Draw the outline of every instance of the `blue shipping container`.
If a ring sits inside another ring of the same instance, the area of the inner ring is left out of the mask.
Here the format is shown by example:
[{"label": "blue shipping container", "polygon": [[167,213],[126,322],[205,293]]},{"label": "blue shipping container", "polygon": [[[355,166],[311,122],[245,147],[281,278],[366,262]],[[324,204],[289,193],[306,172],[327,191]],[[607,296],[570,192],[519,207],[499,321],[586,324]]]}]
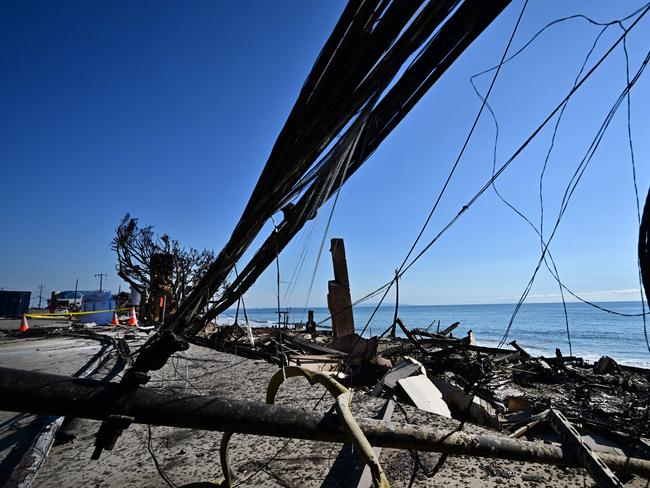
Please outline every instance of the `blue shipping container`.
[{"label": "blue shipping container", "polygon": [[10,291],[2,290],[0,293],[0,316],[5,317],[17,317],[28,312],[30,303],[31,293],[30,291]]}]

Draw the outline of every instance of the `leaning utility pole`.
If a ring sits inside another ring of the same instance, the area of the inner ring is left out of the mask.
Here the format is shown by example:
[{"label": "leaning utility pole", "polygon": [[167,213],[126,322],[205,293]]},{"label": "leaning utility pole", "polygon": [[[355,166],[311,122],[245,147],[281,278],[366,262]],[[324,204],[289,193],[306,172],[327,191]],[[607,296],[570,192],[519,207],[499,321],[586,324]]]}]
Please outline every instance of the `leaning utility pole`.
[{"label": "leaning utility pole", "polygon": [[[349,434],[342,428],[340,415],[329,412],[304,411],[294,408],[247,400],[241,400],[211,395],[200,395],[161,390],[139,386],[134,389],[115,383],[5,368],[0,368],[0,410],[45,415],[68,416],[97,420],[119,417],[120,432],[132,422],[144,424],[301,439],[341,443],[349,440]],[[492,435],[475,434],[423,425],[404,424],[357,417],[358,426],[373,446],[542,463],[582,467],[582,461],[559,446]],[[650,477],[650,460],[599,452],[598,457],[612,469]],[[128,398],[128,416],[114,414],[114,404],[109,400]]]},{"label": "leaning utility pole", "polygon": [[41,308],[42,300],[42,296],[43,284],[41,284],[39,290],[39,301],[38,306],[39,310]]},{"label": "leaning utility pole", "polygon": [[100,279],[99,291],[101,292],[102,291],[103,277],[107,277],[107,274],[103,273],[98,273],[93,276],[101,278]]}]

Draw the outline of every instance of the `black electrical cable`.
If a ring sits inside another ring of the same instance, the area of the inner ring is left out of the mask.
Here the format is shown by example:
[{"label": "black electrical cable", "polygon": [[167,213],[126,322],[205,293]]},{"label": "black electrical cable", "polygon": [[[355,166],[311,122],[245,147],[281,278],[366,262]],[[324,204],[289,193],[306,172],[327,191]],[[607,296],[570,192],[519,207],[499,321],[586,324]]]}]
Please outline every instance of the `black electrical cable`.
[{"label": "black electrical cable", "polygon": [[[543,179],[555,142],[561,120],[568,105],[568,100],[563,106],[554,125],[550,144],[545,157],[539,180],[540,216],[540,229],[543,229]],[[544,263],[549,272],[557,281],[561,297],[570,356],[573,354],[568,313],[564,292],[565,285],[561,281],[555,261],[549,250],[548,257],[552,264],[550,266],[545,256]],[[494,181],[491,186],[498,198],[528,224],[539,237],[543,249],[544,243],[542,231],[537,228],[526,215],[507,200],[498,189]],[[500,129],[497,117],[491,105],[485,102],[495,126],[495,133],[493,149],[492,175],[496,172],[497,151]],[[583,61],[579,71],[574,80],[573,87],[577,83],[585,69],[588,61],[596,47],[599,40],[611,24],[606,24],[596,37]],[[480,74],[470,76],[470,83],[477,96],[482,100],[484,99],[474,81]],[[534,38],[538,36],[553,25],[560,22],[554,22],[539,30]],[[529,41],[526,46],[530,45]]]},{"label": "black electrical cable", "polygon": [[[370,114],[370,109],[374,104],[376,97],[365,107],[363,115],[360,115],[358,132],[355,137],[356,140],[341,160],[339,165],[335,172],[332,173],[331,182],[326,194],[329,194],[335,179],[337,179],[340,172],[342,172],[341,179],[345,180],[351,159],[361,138],[363,137],[364,129]],[[325,227],[317,255],[306,298],[302,314],[303,319],[306,312],[313,287],[317,271],[320,261],[325,242],[339,198],[342,185],[336,191],[335,196]]]},{"label": "black electrical cable", "polygon": [[[604,135],[618,109],[632,87],[637,82],[650,60],[650,52],[648,52],[638,71],[630,82],[624,89],[615,102],[599,128],[593,140],[579,164],[565,190],[561,204],[559,213],[552,232],[545,244],[540,258],[531,278],[528,283],[514,310],[503,337],[498,346],[504,345],[510,330],[517,314],[529,293],[537,273],[540,268],[549,246],[552,240],[555,235],[570,200],[576,188],[601,142]],[[623,36],[627,35],[628,30]]]},{"label": "black electrical cable", "polygon": [[168,476],[158,461],[152,445],[152,429],[150,424],[147,425],[148,431],[148,435],[147,448],[151,456],[155,466],[160,476],[170,488],[176,488],[176,486]]},{"label": "black electrical cable", "polygon": [[[400,274],[406,273],[430,248],[460,217],[463,213],[469,209],[492,184],[509,166],[558,112],[567,100],[569,100],[584,83],[600,66],[621,42],[627,33],[617,39],[604,54],[556,107],[532,133],[516,151],[512,155],[486,183],[461,209],[440,231],[424,248],[404,269]],[[650,9],[650,3],[628,29],[627,32],[634,28]]]},{"label": "black electrical cable", "polygon": [[[293,439],[290,438],[278,449],[274,455],[269,458],[267,462],[256,470],[251,474],[244,479],[240,480],[232,486],[235,487],[245,484],[264,470],[269,466],[271,462],[277,458],[280,454],[288,445]],[[315,410],[329,393],[327,390],[326,390],[312,408],[312,410]]]},{"label": "black electrical cable", "polygon": [[283,301],[286,303],[290,303],[292,299],[298,280],[304,266],[309,248],[319,215],[314,219],[308,229],[301,232],[301,238],[297,246],[297,260],[296,265],[289,281],[289,285],[283,297]]},{"label": "black electrical cable", "polygon": [[[531,142],[563,106],[566,101],[570,99],[610,55],[627,34],[619,37],[565,97],[537,127],[512,155],[509,159],[504,162],[496,172],[461,209],[427,244],[419,254],[400,272],[400,276],[407,272],[444,234],[448,229],[452,227],[465,211],[469,209],[492,184],[509,166]],[[378,295],[383,291],[385,296],[394,282],[394,278],[353,303],[352,307],[366,301]],[[641,12],[627,30],[628,34],[650,10],[650,2],[623,20],[630,18]],[[319,326],[329,320],[331,316],[319,322]],[[587,18],[582,15],[577,15],[569,18]],[[378,309],[378,306],[371,316],[370,321]],[[564,19],[560,19],[550,24],[556,23]],[[493,71],[490,69],[485,72]]]}]

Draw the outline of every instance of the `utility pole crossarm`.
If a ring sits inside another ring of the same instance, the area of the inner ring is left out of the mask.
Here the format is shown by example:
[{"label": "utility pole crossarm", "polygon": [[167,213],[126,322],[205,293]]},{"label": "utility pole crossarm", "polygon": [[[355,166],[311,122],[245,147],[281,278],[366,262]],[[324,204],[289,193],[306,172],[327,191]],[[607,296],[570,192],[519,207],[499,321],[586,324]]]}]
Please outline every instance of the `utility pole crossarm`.
[{"label": "utility pole crossarm", "polygon": [[93,276],[98,277],[99,277],[100,281],[99,290],[101,292],[103,288],[103,278],[106,277],[107,279],[107,274],[105,273],[97,273]]}]

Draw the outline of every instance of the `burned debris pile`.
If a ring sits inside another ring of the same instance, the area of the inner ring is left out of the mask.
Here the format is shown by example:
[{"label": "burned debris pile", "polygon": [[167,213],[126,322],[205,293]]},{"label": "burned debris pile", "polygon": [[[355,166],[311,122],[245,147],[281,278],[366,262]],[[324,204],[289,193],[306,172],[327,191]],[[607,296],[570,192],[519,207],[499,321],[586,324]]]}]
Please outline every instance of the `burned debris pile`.
[{"label": "burned debris pile", "polygon": [[620,486],[618,478],[602,461],[603,456],[617,456],[650,459],[650,430],[646,421],[650,402],[650,370],[620,364],[606,355],[593,364],[574,356],[564,356],[558,348],[554,357],[535,357],[513,339],[507,347],[488,347],[479,345],[472,330],[461,336],[453,336],[460,326],[458,322],[431,330],[434,321],[426,328],[410,327],[399,317],[397,305],[392,323],[381,336],[363,337],[355,332],[353,315],[349,312],[352,308],[343,239],[332,239],[331,250],[335,280],[328,282],[328,301],[332,330],[317,329],[311,311],[305,325],[252,328],[248,325],[211,325],[193,340],[197,344],[248,358],[263,359],[284,369],[299,366],[307,375],[320,374],[334,377],[340,384],[373,397],[411,406],[427,412],[488,428],[514,440],[532,441],[540,446],[556,444],[570,458],[585,468],[601,486]]},{"label": "burned debris pile", "polygon": [[363,338],[355,334],[336,336],[336,331],[308,331],[305,327],[285,328],[253,328],[251,335],[240,325],[215,327],[195,339],[199,344],[246,357],[266,360],[280,366],[300,366],[306,370],[335,376],[340,383],[368,395],[411,405],[425,411],[475,424],[498,431],[512,438],[567,446],[565,429],[575,437],[578,452],[585,449],[598,453],[650,459],[650,432],[646,417],[650,394],[650,370],[617,364],[612,358],[604,357],[592,364],[578,357],[563,356],[558,348],[555,357],[534,357],[514,340],[508,348],[485,347],[477,344],[473,332],[459,338],[452,336],[459,324],[455,323],[438,333],[416,328],[410,330],[400,321],[408,337]]},{"label": "burned debris pile", "polygon": [[[595,431],[616,431],[613,435],[619,438],[650,435],[650,430],[644,417],[650,396],[650,369],[621,365],[605,355],[593,365],[579,357],[563,356],[558,348],[556,357],[534,357],[513,340],[512,349],[479,346],[470,337],[456,338],[445,333],[430,333],[414,328],[410,340],[399,337],[366,339],[354,334],[334,338],[330,331],[308,332],[299,328],[252,328],[250,335],[241,325],[216,327],[212,332],[207,331],[196,339],[197,344],[249,358],[262,359],[278,365],[297,365],[316,372],[332,372],[354,385],[365,385],[368,393],[378,396],[404,395],[405,391],[398,389],[395,377],[408,378],[416,373],[426,375],[442,393],[455,416],[462,416],[463,405],[472,397],[475,404],[482,404],[487,417],[471,420],[493,426],[516,437],[526,434],[533,426],[528,425],[550,409],[561,410],[569,420]],[[449,329],[459,326],[456,322]]]}]

